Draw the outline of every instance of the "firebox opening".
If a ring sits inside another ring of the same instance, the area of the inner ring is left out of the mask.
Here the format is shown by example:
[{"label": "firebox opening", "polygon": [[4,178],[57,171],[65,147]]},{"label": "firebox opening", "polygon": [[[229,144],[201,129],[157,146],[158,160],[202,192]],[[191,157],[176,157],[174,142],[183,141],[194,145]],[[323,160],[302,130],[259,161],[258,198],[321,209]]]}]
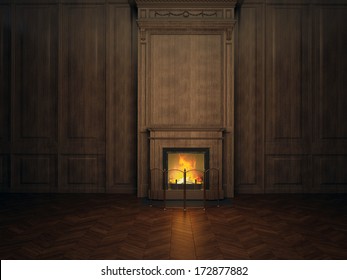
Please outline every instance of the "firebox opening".
[{"label": "firebox opening", "polygon": [[185,176],[187,189],[194,190],[203,190],[204,184],[207,190],[208,188],[208,172],[204,172],[209,169],[209,148],[163,148],[163,166],[166,171],[167,169],[167,182],[169,190],[179,190],[183,188],[184,180],[184,174]]}]

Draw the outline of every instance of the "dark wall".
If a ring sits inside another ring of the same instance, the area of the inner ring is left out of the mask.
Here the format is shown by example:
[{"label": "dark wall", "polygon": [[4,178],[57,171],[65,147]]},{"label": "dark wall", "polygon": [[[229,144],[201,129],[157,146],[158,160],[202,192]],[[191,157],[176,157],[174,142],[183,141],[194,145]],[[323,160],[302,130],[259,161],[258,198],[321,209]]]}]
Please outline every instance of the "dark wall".
[{"label": "dark wall", "polygon": [[346,80],[347,68],[347,1],[262,1],[243,1],[237,10],[238,20],[236,55],[236,125],[235,142],[236,160],[235,164],[236,191],[241,193],[248,192],[256,193],[273,192],[347,192],[347,84]]},{"label": "dark wall", "polygon": [[0,10],[0,38],[1,42],[0,89],[0,187],[2,191],[23,192],[135,192],[136,176],[136,89],[135,81],[136,33],[135,17],[127,1],[118,1],[34,0],[19,0],[15,1],[1,1]]},{"label": "dark wall", "polygon": [[[135,11],[126,0],[2,0],[0,4],[0,191],[11,192],[136,192],[136,144],[137,92],[136,83],[137,31]],[[244,193],[283,192],[347,192],[347,186],[347,86],[346,82],[347,48],[347,0],[327,1],[244,0],[239,3],[237,10],[238,23],[235,30],[235,192]]]}]

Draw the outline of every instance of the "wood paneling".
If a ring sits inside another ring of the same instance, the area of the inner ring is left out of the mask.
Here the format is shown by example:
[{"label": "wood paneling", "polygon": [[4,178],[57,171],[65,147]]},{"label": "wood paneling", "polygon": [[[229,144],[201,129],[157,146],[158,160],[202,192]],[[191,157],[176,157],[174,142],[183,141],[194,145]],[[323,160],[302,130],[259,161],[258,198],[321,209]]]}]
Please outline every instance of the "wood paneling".
[{"label": "wood paneling", "polygon": [[21,149],[24,145],[27,152],[34,145],[36,149],[43,148],[43,145],[52,145],[57,143],[57,62],[58,50],[57,46],[58,38],[58,10],[56,6],[42,6],[38,7],[24,6],[19,6],[16,10],[15,39],[15,92],[13,108],[13,135],[15,143],[19,145],[15,147]]},{"label": "wood paneling", "polygon": [[199,126],[203,125],[208,126],[223,126],[223,105],[223,38],[221,34],[202,34],[189,32],[185,34],[177,34],[167,31],[168,34],[150,34],[149,73],[149,87],[148,91],[149,105],[147,108],[148,122],[149,126]]},{"label": "wood paneling", "polygon": [[109,93],[108,98],[110,103],[109,108],[112,109],[109,122],[108,133],[112,134],[110,139],[114,144],[114,150],[110,151],[109,158],[110,166],[107,167],[109,171],[110,181],[108,185],[110,191],[121,192],[128,190],[134,191],[136,179],[136,106],[137,108],[135,91],[136,87],[134,81],[134,73],[132,58],[133,53],[132,32],[132,25],[133,17],[131,7],[119,7],[113,6],[109,11],[109,35],[110,33],[109,42],[110,62],[108,66],[109,72]]},{"label": "wood paneling", "polygon": [[6,155],[0,155],[0,192],[3,191],[7,191],[9,186],[9,163],[8,156]]},{"label": "wood paneling", "polygon": [[308,39],[308,25],[306,22],[305,6],[273,6],[269,5],[266,10],[266,101],[265,117],[266,121],[266,139],[267,143],[266,147],[268,153],[281,153],[286,149],[291,153],[295,152],[300,153],[304,152],[304,142],[308,136],[308,73],[307,71],[308,57],[307,43]]},{"label": "wood paneling", "polygon": [[63,67],[62,123],[62,132],[63,150],[68,153],[79,152],[92,152],[105,153],[105,129],[106,123],[105,102],[105,85],[106,81],[105,72],[105,8],[102,6],[69,6],[67,5],[63,7],[63,39],[62,43]]},{"label": "wood paneling", "polygon": [[314,178],[314,188],[311,192],[346,192],[347,180],[347,174],[346,170],[347,164],[347,155],[332,155],[318,156],[318,155],[313,157],[313,171],[315,175]]},{"label": "wood paneling", "polygon": [[347,8],[338,6],[332,7],[325,7],[317,7],[314,11],[314,85],[314,141],[316,142],[314,148],[315,152],[320,152],[321,149],[328,153],[332,152],[337,153],[342,149],[347,154],[347,127],[346,123],[347,115],[347,97],[346,93],[347,85],[346,75],[347,71]]},{"label": "wood paneling", "polygon": [[[239,1],[235,51],[235,111],[236,123],[233,131],[233,85],[232,71],[234,40],[227,38],[232,31],[218,32],[219,27],[194,29],[202,20],[188,16],[193,30],[171,28],[172,36],[158,31],[158,26],[150,31],[140,32],[139,46],[140,50],[139,73],[147,73],[137,81],[137,35],[136,12],[126,0],[3,0],[0,7],[0,191],[27,192],[129,192],[134,190],[137,180],[140,196],[147,187],[149,144],[147,131],[148,125],[189,126],[225,126],[223,155],[224,169],[224,183],[234,182],[233,144],[235,140],[235,180],[237,192],[346,192],[347,142],[346,109],[347,104],[346,91],[347,8],[345,0],[290,1],[284,0],[251,0]],[[219,22],[225,16],[232,21],[231,7],[221,13],[219,9],[216,18]],[[168,20],[161,18],[163,25],[179,19],[172,16]],[[149,100],[151,108],[145,112],[142,105]],[[143,16],[154,16],[153,11],[145,10]],[[136,160],[139,165],[139,173],[136,177]],[[139,100],[135,99],[139,84]],[[139,129],[136,134],[137,116]]]},{"label": "wood paneling", "polygon": [[67,162],[68,164],[67,168],[68,178],[68,184],[96,184],[97,182],[97,159],[96,157],[92,157],[90,158],[69,158]]},{"label": "wood paneling", "polygon": [[236,50],[237,60],[235,75],[236,77],[236,88],[237,94],[235,98],[235,110],[236,114],[235,127],[235,183],[237,192],[247,192],[250,188],[254,191],[263,192],[263,182],[262,178],[263,174],[263,123],[262,119],[264,104],[264,59],[263,55],[264,47],[264,41],[263,37],[264,23],[263,9],[262,5],[244,5],[238,15],[237,46]]},{"label": "wood paneling", "polygon": [[5,145],[9,142],[10,138],[10,120],[9,116],[10,100],[10,88],[11,54],[11,42],[10,7],[3,5],[5,6],[0,6],[0,152],[7,152]]},{"label": "wood paneling", "polygon": [[56,157],[52,155],[16,155],[12,157],[12,166],[13,170],[12,183],[11,190],[17,192],[46,192],[50,191],[56,186],[57,164]]},{"label": "wood paneling", "polygon": [[307,190],[309,180],[308,171],[308,162],[307,157],[303,156],[296,156],[266,156],[266,192],[283,193],[292,193],[308,191]]},{"label": "wood paneling", "polygon": [[[110,155],[107,160],[110,185],[116,187],[105,190],[111,192],[121,191],[134,192],[136,176],[136,87],[134,80],[135,59],[133,51],[133,27],[135,23],[132,9],[127,0],[103,1],[74,1],[18,0],[9,5],[0,5],[0,81],[0,116],[1,190],[16,192],[104,192],[106,184],[106,120],[107,122],[107,140],[107,151]],[[5,189],[11,179],[11,188]]]},{"label": "wood paneling", "polygon": [[3,156],[0,156],[0,185],[2,186],[4,183],[4,169]]},{"label": "wood paneling", "polygon": [[105,192],[105,160],[104,156],[94,155],[64,155],[61,159],[62,164],[61,171],[61,191],[66,192]]}]

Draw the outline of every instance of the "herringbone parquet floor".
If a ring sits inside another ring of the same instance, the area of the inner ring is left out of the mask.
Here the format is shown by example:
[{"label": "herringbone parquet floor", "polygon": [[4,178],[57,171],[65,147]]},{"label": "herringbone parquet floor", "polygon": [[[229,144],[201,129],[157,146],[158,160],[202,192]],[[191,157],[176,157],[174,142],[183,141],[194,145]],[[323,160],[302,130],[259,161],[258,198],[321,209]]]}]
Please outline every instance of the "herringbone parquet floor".
[{"label": "herringbone parquet floor", "polygon": [[0,259],[7,259],[347,259],[347,195],[240,195],[219,208],[210,207],[205,212],[201,209],[189,209],[185,212],[181,209],[169,209],[165,211],[157,207],[150,207],[142,200],[130,195],[90,194],[0,194]]}]

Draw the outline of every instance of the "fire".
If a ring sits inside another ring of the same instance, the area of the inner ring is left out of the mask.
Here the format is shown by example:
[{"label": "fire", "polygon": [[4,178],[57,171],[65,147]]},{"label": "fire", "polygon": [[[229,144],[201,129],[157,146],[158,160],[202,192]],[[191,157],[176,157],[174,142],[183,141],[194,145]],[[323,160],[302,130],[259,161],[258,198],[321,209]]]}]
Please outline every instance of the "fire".
[{"label": "fire", "polygon": [[189,160],[189,159],[187,160],[185,156],[180,154],[179,155],[179,167],[181,168],[178,168],[182,170],[186,169],[187,171],[190,170],[195,169],[196,167],[196,160],[194,159]]},{"label": "fire", "polygon": [[186,170],[186,183],[189,184],[202,184],[202,175],[200,171],[195,170],[197,165],[196,157],[192,154],[178,154],[178,160],[176,159],[169,168],[170,169],[177,169],[181,171],[174,170],[169,172],[169,183],[178,184],[183,184],[184,182],[184,178],[183,171]]}]

